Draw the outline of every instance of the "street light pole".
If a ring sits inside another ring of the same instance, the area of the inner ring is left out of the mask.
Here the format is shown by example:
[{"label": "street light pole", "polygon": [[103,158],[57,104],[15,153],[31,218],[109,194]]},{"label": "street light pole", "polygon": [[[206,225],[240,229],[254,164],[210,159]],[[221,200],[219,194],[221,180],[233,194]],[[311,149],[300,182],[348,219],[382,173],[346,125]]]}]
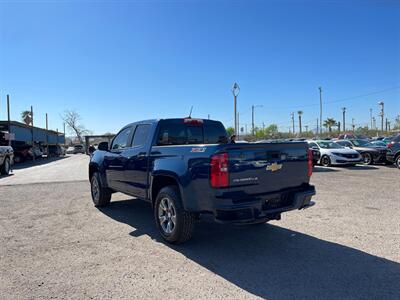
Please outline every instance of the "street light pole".
[{"label": "street light pole", "polygon": [[294,116],[294,112],[291,113],[292,127],[292,133],[295,134],[295,129]]},{"label": "street light pole", "polygon": [[237,97],[240,91],[240,89],[239,85],[235,82],[231,90],[234,97],[234,134],[237,135],[238,135],[237,120]]},{"label": "street light pole", "polygon": [[371,131],[373,128],[373,123],[372,112],[372,108],[369,109],[370,113],[370,117],[371,127]]}]

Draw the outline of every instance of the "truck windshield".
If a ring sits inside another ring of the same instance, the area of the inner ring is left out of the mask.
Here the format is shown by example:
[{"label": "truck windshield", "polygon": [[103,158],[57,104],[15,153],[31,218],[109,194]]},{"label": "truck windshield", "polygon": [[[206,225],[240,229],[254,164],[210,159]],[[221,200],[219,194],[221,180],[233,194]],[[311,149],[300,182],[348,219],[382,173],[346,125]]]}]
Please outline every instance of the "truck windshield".
[{"label": "truck windshield", "polygon": [[199,122],[184,122],[184,119],[172,119],[170,120],[166,120],[160,121],[157,145],[174,145],[197,144],[219,144],[228,142],[228,137],[225,129],[221,122],[206,120]]}]

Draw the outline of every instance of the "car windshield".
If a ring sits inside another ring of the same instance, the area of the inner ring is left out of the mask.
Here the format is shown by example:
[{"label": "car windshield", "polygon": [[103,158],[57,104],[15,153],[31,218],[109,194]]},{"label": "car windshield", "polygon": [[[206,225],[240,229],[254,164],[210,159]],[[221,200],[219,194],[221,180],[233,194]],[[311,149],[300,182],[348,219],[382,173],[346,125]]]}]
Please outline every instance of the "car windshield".
[{"label": "car windshield", "polygon": [[373,146],[369,141],[365,140],[358,139],[356,140],[352,140],[353,144],[358,147]]},{"label": "car windshield", "polygon": [[318,144],[320,148],[325,149],[338,149],[345,148],[340,145],[334,142],[330,141],[320,141],[316,143]]}]

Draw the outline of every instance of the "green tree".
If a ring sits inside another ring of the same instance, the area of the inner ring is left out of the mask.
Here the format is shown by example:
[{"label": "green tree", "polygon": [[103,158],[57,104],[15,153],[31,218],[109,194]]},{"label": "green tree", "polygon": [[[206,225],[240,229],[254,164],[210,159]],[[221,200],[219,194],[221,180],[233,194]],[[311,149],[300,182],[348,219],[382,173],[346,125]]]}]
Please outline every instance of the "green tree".
[{"label": "green tree", "polygon": [[228,136],[232,136],[234,133],[234,128],[233,127],[230,127],[226,128],[226,129]]},{"label": "green tree", "polygon": [[333,126],[337,126],[337,123],[335,119],[333,118],[328,118],[324,121],[323,126],[327,128],[328,128],[329,132],[332,132],[332,128]]},{"label": "green tree", "polygon": [[26,125],[30,125],[32,122],[32,118],[31,111],[26,110],[21,112],[21,119]]}]

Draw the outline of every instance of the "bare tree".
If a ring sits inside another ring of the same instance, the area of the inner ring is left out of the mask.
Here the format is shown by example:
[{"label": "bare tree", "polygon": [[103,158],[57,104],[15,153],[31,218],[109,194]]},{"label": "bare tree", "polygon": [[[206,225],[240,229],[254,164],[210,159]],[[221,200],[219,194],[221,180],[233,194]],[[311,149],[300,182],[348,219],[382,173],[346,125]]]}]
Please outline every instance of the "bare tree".
[{"label": "bare tree", "polygon": [[75,133],[81,144],[82,142],[83,144],[83,137],[84,135],[89,133],[89,130],[86,129],[83,124],[80,124],[81,118],[79,114],[79,113],[74,110],[66,110],[61,117],[67,125],[70,130]]}]

